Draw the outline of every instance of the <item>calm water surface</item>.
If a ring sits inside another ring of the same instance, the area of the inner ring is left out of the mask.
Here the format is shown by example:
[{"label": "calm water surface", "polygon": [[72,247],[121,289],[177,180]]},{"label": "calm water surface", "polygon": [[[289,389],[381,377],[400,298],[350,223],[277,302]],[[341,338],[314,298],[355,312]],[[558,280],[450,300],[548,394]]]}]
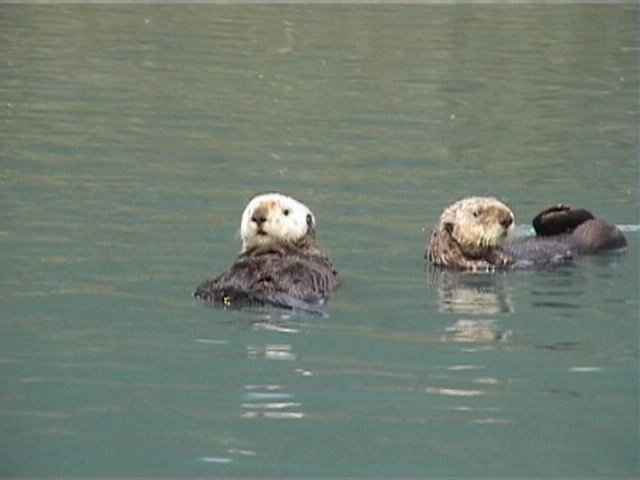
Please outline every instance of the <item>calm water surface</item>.
[{"label": "calm water surface", "polygon": [[[635,476],[639,474],[638,290],[638,6],[302,6],[4,6],[0,7],[0,138],[2,275],[0,472],[18,476],[378,476]],[[443,208],[456,199],[474,194],[499,196],[513,208],[522,226],[542,208],[560,202],[583,206],[626,227],[629,243],[627,254],[584,259],[553,271],[477,275],[432,271],[421,261],[428,232]],[[243,206],[256,192],[282,190],[310,204],[319,219],[319,240],[343,273],[344,283],[328,305],[328,319],[271,310],[233,311],[206,307],[190,298],[197,284],[228,267],[239,250],[237,231]]]}]

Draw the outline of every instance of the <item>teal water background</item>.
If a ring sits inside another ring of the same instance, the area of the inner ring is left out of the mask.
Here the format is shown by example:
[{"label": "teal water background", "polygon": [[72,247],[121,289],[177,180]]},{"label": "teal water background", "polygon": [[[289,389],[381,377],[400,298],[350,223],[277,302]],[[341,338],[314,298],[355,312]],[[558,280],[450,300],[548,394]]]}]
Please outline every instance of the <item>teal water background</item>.
[{"label": "teal water background", "polygon": [[[6,476],[632,476],[639,475],[638,5],[426,6],[422,5],[130,6],[0,5],[1,346],[0,473]],[[512,207],[522,227],[541,209],[558,202],[584,207],[625,227],[630,245],[626,254],[588,258],[552,271],[478,275],[431,272],[421,260],[428,233],[443,208],[458,198],[475,195],[496,195]],[[246,203],[256,192],[284,191],[312,206],[319,223],[319,241],[339,268],[345,281],[328,304],[328,319],[271,310],[233,311],[205,307],[190,297],[198,283],[227,269],[237,255],[239,219]],[[499,340],[467,341],[463,327],[473,325]]]}]

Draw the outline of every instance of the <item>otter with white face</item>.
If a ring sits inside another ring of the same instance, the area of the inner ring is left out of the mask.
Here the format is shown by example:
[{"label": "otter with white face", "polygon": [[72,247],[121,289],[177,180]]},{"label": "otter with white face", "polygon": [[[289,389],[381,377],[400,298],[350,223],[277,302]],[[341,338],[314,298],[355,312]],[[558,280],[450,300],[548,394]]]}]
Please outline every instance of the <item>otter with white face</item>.
[{"label": "otter with white face", "polygon": [[256,196],[247,205],[242,215],[240,229],[242,244],[241,254],[229,269],[214,279],[203,282],[194,292],[194,296],[203,300],[222,304],[226,307],[238,307],[256,305],[268,305],[324,315],[322,307],[339,283],[338,273],[329,259],[315,244],[316,222],[314,214],[307,206],[295,199],[279,193],[268,193]]},{"label": "otter with white face", "polygon": [[425,256],[428,260],[437,265],[461,269],[475,270],[489,268],[497,262],[504,264],[510,261],[504,256],[500,255],[500,247],[504,245],[513,229],[515,218],[513,212],[504,204],[495,198],[491,197],[470,197],[458,201],[448,207],[444,210],[432,232]]},{"label": "otter with white face", "polygon": [[312,246],[315,240],[316,221],[314,215],[307,206],[291,197],[277,193],[268,193],[256,196],[247,205],[242,215],[240,230],[242,242],[242,252],[246,252],[252,249],[280,243],[302,247]]}]

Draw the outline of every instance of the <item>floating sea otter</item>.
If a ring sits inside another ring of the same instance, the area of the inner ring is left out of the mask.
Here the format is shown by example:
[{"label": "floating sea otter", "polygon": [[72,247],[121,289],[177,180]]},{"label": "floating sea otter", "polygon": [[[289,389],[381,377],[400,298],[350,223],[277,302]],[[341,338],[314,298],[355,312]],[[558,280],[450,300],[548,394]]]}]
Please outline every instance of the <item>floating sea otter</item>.
[{"label": "floating sea otter", "polygon": [[564,205],[556,205],[538,214],[532,222],[537,236],[511,240],[509,235],[513,229],[515,218],[513,213],[505,204],[492,197],[469,197],[456,202],[445,209],[433,230],[424,257],[436,265],[464,270],[489,270],[497,268],[515,268],[558,263],[569,260],[578,255],[625,249],[627,243],[623,234],[614,224],[595,218],[588,210],[574,209]]},{"label": "floating sea otter", "polygon": [[220,303],[228,307],[236,307],[252,305],[269,305],[319,314],[324,314],[322,306],[339,283],[338,273],[329,259],[315,244],[316,220],[309,207],[294,199],[278,193],[269,193],[256,196],[247,204],[242,216],[240,230],[242,242],[242,252],[230,268],[215,279],[203,282],[194,292],[194,296],[203,300]]}]

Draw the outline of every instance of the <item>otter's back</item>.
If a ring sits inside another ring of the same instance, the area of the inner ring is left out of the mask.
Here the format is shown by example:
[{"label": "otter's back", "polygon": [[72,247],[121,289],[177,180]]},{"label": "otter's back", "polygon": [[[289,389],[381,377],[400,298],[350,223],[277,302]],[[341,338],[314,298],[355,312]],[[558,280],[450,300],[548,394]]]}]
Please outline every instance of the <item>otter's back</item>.
[{"label": "otter's back", "polygon": [[203,282],[196,290],[194,296],[207,301],[220,302],[227,306],[260,305],[270,305],[292,309],[306,310],[315,313],[323,313],[320,308],[339,283],[338,274],[329,259],[321,253],[313,253],[288,246],[270,246],[256,249],[241,255],[228,270],[213,280]]}]

